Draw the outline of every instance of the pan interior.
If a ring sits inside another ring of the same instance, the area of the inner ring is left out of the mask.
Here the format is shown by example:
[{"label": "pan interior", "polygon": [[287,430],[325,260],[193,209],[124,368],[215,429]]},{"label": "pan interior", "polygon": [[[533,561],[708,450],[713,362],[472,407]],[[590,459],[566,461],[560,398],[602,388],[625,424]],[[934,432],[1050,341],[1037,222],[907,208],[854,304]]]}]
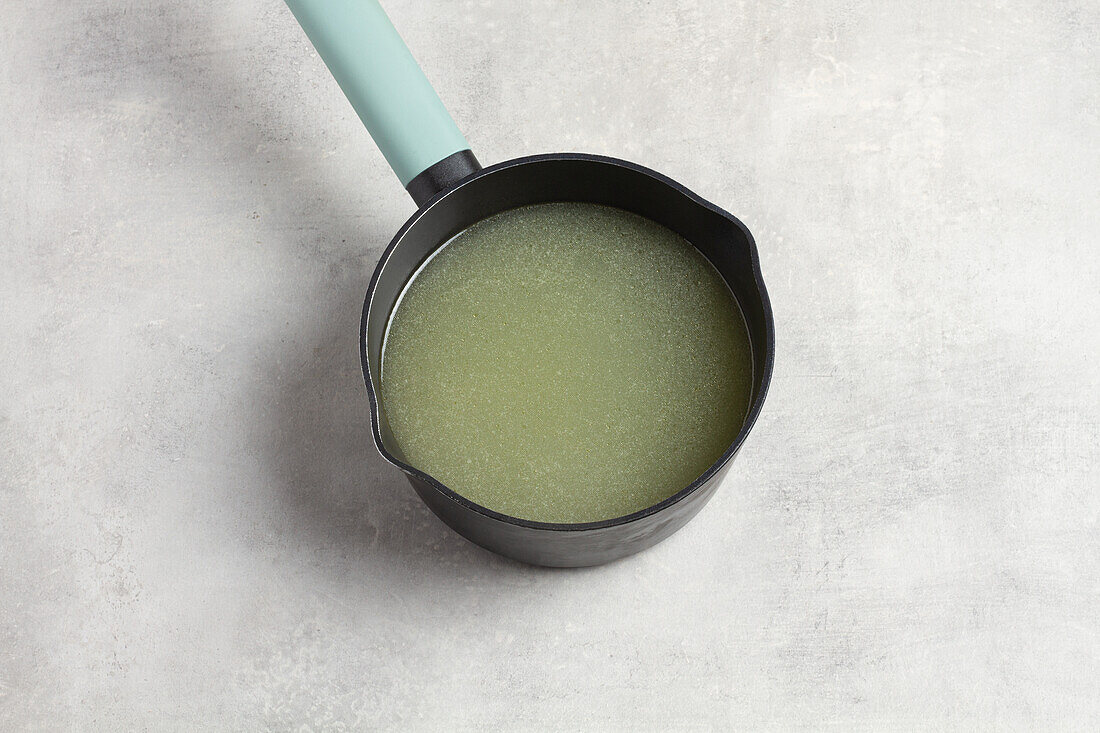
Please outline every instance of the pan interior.
[{"label": "pan interior", "polygon": [[646,218],[616,208],[588,203],[560,202],[520,207],[486,218],[451,239],[423,263],[397,300],[383,347],[379,396],[394,440],[406,461],[471,501],[504,514],[534,521],[562,523],[593,522],[629,514],[657,504],[685,487],[719,459],[741,430],[752,392],[752,356],[745,321],[725,281],[704,256],[680,235]]}]

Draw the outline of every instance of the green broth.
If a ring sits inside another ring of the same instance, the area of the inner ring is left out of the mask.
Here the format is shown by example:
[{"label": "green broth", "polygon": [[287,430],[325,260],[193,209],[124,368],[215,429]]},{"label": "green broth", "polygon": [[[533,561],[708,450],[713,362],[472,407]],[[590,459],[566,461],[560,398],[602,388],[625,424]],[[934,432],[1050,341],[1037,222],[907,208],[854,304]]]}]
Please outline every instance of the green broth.
[{"label": "green broth", "polygon": [[400,299],[385,339],[379,399],[403,459],[461,495],[495,511],[529,520],[570,523],[604,520],[647,508],[686,487],[722,455],[740,431],[751,396],[751,353],[744,321],[730,290],[712,265],[681,236],[649,220],[615,208],[583,203],[549,203],[513,209],[481,221],[453,238],[420,269]]}]

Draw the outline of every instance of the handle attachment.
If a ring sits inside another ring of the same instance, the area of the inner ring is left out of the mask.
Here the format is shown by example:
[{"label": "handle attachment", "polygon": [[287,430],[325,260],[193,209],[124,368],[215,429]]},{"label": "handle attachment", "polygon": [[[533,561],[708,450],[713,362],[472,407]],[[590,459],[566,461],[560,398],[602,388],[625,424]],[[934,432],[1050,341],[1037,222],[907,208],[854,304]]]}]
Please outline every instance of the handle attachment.
[{"label": "handle attachment", "polygon": [[289,7],[398,177],[419,205],[435,194],[481,168],[467,143],[377,0],[285,0]]}]

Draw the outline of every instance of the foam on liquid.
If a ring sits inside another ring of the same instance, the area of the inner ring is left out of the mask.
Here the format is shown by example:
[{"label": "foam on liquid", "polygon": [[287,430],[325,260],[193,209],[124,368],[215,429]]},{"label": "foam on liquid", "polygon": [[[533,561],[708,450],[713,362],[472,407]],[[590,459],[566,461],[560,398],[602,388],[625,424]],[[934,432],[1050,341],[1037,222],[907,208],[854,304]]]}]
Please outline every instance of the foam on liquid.
[{"label": "foam on liquid", "polygon": [[683,489],[723,454],[741,429],[751,395],[751,354],[746,329],[736,302],[719,274],[685,239],[659,224],[619,209],[585,203],[551,203],[510,210],[481,221],[455,237],[416,274],[394,312],[384,344],[380,400],[403,459],[461,495],[495,511],[530,520],[571,523],[614,518],[651,506]]}]

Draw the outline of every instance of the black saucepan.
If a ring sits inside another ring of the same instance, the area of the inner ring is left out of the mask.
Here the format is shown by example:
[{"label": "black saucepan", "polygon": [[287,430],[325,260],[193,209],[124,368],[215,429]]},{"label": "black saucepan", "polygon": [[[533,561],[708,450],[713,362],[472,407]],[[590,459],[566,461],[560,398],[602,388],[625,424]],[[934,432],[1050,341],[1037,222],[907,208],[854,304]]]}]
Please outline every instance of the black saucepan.
[{"label": "black saucepan", "polygon": [[[643,166],[608,157],[574,153],[529,156],[482,168],[376,0],[286,0],[418,207],[382,254],[367,291],[360,332],[362,363],[371,409],[373,437],[382,457],[405,472],[417,493],[436,515],[461,535],[490,550],[528,563],[552,566],[584,566],[604,563],[652,546],[682,527],[711,498],[760,413],[771,377],[774,357],[774,324],[752,234],[737,218],[708,202],[676,182]],[[523,205],[561,201],[597,203],[627,210],[670,228],[691,243],[719,270],[743,311],[753,353],[752,400],[740,432],[722,456],[690,485],[658,504],[626,516],[597,522],[568,524],[535,522],[501,514],[461,497],[433,477],[404,462],[386,421],[385,406],[379,402],[383,336],[401,292],[427,257],[456,234],[488,216]]]}]

